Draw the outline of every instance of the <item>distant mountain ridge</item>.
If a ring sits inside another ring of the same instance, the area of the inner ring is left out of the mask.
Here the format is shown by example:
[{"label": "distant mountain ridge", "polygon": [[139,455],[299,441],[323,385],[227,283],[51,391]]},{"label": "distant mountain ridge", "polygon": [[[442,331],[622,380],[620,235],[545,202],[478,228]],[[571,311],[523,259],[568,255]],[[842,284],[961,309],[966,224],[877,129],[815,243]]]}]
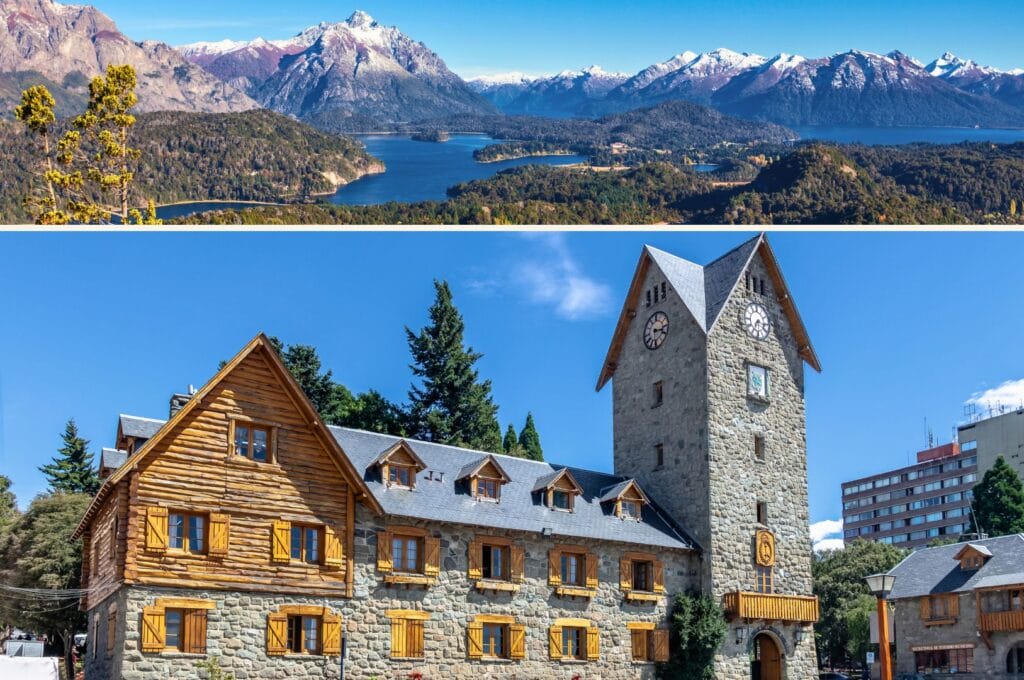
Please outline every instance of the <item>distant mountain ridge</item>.
[{"label": "distant mountain ridge", "polygon": [[[0,0],[0,72],[13,82],[10,74],[33,72],[40,74],[65,91],[57,94],[59,100],[75,101],[86,97],[88,80],[103,72],[109,64],[133,64],[138,76],[138,111],[172,110],[216,112],[240,111],[257,108],[257,104],[242,92],[184,59],[180,53],[166,44],[155,41],[136,42],[121,33],[114,22],[96,8],[86,5],[67,5],[47,0]],[[7,109],[10,102],[5,95],[2,103]]]}]

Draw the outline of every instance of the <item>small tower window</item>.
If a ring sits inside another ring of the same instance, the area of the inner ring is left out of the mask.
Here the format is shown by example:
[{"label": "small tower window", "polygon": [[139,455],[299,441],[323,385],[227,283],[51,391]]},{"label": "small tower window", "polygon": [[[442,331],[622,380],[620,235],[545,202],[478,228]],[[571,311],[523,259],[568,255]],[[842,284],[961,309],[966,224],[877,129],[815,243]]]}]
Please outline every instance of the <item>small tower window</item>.
[{"label": "small tower window", "polygon": [[758,523],[762,525],[768,525],[768,514],[767,503],[763,501],[758,501],[756,504],[756,518]]},{"label": "small tower window", "polygon": [[663,381],[658,381],[653,384],[653,405],[656,407],[662,405],[663,401]]},{"label": "small tower window", "polygon": [[664,463],[664,448],[663,444],[659,443],[655,445],[656,467],[663,467]]},{"label": "small tower window", "polygon": [[766,459],[765,448],[765,439],[763,435],[755,434],[754,437],[754,451],[755,459],[759,461],[763,461]]},{"label": "small tower window", "polygon": [[652,303],[651,295],[651,291],[649,290],[647,291],[646,292],[646,307],[650,307]]},{"label": "small tower window", "polygon": [[665,300],[667,295],[666,291],[667,291],[666,283],[662,281],[661,286],[661,298],[663,301]]}]

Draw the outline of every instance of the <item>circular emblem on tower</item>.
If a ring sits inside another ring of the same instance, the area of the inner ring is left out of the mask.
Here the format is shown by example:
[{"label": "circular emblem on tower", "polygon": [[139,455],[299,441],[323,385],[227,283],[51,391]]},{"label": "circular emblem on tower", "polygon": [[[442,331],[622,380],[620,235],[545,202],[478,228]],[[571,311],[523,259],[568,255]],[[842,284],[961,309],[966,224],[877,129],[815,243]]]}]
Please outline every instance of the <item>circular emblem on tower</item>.
[{"label": "circular emblem on tower", "polygon": [[756,534],[756,562],[759,566],[768,567],[773,566],[776,560],[775,541],[774,536],[770,531],[764,530],[759,530]]},{"label": "circular emblem on tower", "polygon": [[643,340],[646,347],[652,350],[659,348],[663,343],[667,336],[669,328],[669,317],[663,312],[659,311],[652,314],[645,325],[643,333]]}]

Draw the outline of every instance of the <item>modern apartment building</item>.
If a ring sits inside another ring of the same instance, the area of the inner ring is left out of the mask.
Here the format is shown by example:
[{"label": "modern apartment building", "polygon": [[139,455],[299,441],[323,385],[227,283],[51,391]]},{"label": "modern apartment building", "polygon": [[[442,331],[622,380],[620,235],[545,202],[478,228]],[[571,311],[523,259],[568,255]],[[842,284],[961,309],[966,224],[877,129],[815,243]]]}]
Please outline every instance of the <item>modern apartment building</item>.
[{"label": "modern apartment building", "polygon": [[992,466],[1001,454],[1009,464],[1016,469],[1019,475],[1024,479],[1024,407],[1016,410],[1003,413],[962,425],[958,426],[958,438],[963,452],[978,456],[978,472],[982,477]]},{"label": "modern apartment building", "polygon": [[842,484],[844,528],[844,540],[847,544],[856,539],[872,540],[903,547],[918,548],[940,537],[956,537],[974,531],[970,511],[971,491],[978,478],[977,458],[972,450],[963,451],[956,442],[918,452],[916,464]]}]

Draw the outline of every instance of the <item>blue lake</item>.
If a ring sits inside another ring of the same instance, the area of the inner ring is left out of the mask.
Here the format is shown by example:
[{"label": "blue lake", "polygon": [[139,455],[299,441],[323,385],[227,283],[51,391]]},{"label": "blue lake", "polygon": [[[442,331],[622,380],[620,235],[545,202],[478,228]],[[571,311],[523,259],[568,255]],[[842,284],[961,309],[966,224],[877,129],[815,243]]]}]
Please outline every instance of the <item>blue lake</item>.
[{"label": "blue lake", "polygon": [[804,140],[813,139],[842,143],[860,143],[868,145],[894,145],[921,142],[940,144],[954,144],[964,142],[984,142],[1007,143],[1024,141],[1024,129],[995,129],[973,128],[933,127],[916,128],[912,127],[795,127],[793,128]]}]

